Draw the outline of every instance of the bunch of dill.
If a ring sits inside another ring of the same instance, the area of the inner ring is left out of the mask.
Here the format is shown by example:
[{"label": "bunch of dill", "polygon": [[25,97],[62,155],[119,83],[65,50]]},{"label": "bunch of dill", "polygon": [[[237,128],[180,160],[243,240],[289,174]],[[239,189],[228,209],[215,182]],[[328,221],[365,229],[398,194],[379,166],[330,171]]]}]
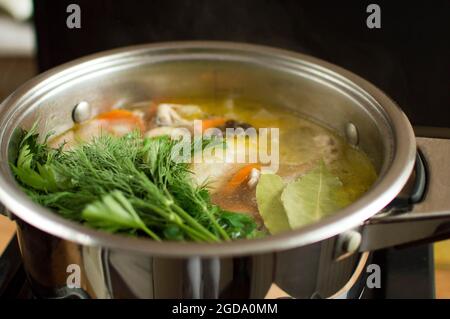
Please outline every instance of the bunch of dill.
[{"label": "bunch of dill", "polygon": [[[55,149],[48,147],[46,139],[41,143],[34,127],[28,132],[23,132],[17,158],[11,167],[18,182],[31,199],[65,217],[108,232],[148,236],[155,240],[188,240],[206,242],[255,237],[259,234],[253,219],[245,214],[229,212],[212,203],[209,192],[206,185],[198,186],[194,183],[188,164],[172,160],[171,154],[180,141],[172,140],[168,136],[144,138],[136,131],[121,137],[105,135],[93,138],[90,142],[81,144],[71,150]],[[209,146],[215,142],[200,140],[189,145],[193,153],[200,142],[201,148]]]}]

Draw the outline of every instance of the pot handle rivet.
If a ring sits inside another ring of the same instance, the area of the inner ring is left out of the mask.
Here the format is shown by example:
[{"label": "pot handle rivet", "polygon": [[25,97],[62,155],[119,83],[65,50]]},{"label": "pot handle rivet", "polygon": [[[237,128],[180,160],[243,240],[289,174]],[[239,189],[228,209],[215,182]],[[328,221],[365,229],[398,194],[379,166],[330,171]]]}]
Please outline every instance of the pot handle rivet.
[{"label": "pot handle rivet", "polygon": [[82,101],[75,105],[75,106],[72,113],[72,118],[75,123],[80,123],[89,120],[91,117],[91,108],[89,103],[85,101]]},{"label": "pot handle rivet", "polygon": [[354,124],[350,122],[346,124],[345,132],[347,139],[348,143],[355,146],[359,143],[359,135],[357,127]]}]

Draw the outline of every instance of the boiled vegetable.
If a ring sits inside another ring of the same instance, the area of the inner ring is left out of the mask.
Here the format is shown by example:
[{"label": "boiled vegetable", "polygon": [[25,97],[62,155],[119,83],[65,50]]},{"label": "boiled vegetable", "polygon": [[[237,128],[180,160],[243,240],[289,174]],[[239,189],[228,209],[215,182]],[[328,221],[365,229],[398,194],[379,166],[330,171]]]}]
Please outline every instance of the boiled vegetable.
[{"label": "boiled vegetable", "polygon": [[227,120],[226,118],[218,117],[215,118],[205,119],[202,120],[202,131],[205,131],[210,128],[217,128],[223,125],[224,125]]},{"label": "boiled vegetable", "polygon": [[253,169],[259,169],[261,164],[253,163],[245,166],[237,171],[231,178],[227,183],[224,188],[224,193],[229,194],[233,193],[235,190],[247,180],[248,180],[250,174]]}]

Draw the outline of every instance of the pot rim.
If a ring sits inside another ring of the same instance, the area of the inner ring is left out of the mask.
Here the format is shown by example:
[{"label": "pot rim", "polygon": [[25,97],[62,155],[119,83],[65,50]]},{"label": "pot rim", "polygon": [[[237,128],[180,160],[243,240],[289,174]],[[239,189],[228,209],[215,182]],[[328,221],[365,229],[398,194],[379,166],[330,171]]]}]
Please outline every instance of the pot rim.
[{"label": "pot rim", "polygon": [[[350,229],[357,227],[384,208],[401,190],[406,183],[413,169],[415,159],[416,145],[413,130],[406,116],[395,103],[380,90],[364,79],[340,67],[316,58],[286,50],[257,45],[228,42],[206,41],[184,41],[139,45],[106,51],[84,57],[67,63],[47,71],[24,84],[4,101],[0,108],[0,201],[14,215],[37,228],[55,236],[84,245],[93,245],[152,254],[156,256],[186,257],[193,256],[233,256],[273,252],[308,245],[332,237]],[[249,53],[262,52],[266,55],[309,64],[319,70],[338,77],[367,94],[380,106],[387,118],[392,130],[394,140],[392,161],[380,179],[360,198],[347,207],[316,223],[294,230],[279,234],[256,239],[216,243],[203,243],[157,242],[143,238],[134,238],[111,234],[86,227],[75,222],[70,221],[31,201],[12,181],[12,176],[8,162],[8,148],[13,124],[5,120],[5,114],[20,103],[27,103],[23,100],[32,89],[41,84],[48,81],[64,72],[81,69],[87,64],[101,63],[105,59],[130,55],[145,51],[196,49],[222,49]]]}]

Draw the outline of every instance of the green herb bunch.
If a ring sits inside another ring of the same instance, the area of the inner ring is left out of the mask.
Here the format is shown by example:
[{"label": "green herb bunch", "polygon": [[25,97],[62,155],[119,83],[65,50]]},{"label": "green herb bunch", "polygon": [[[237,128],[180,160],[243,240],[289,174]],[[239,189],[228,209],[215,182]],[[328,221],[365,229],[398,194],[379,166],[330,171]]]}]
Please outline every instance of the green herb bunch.
[{"label": "green herb bunch", "polygon": [[[95,137],[88,143],[81,144],[70,150],[54,149],[47,146],[47,138],[41,143],[34,127],[28,133],[24,130],[15,163],[11,163],[12,170],[18,182],[31,199],[65,217],[108,232],[148,236],[155,240],[169,240],[207,242],[254,237],[259,234],[254,220],[249,215],[226,211],[211,202],[210,195],[206,185],[196,186],[188,164],[172,160],[172,152],[180,141],[171,139],[167,136],[148,138],[143,138],[137,131],[121,137],[106,135]],[[213,140],[193,141],[190,146],[193,153],[199,144],[203,149],[214,144]]]}]

